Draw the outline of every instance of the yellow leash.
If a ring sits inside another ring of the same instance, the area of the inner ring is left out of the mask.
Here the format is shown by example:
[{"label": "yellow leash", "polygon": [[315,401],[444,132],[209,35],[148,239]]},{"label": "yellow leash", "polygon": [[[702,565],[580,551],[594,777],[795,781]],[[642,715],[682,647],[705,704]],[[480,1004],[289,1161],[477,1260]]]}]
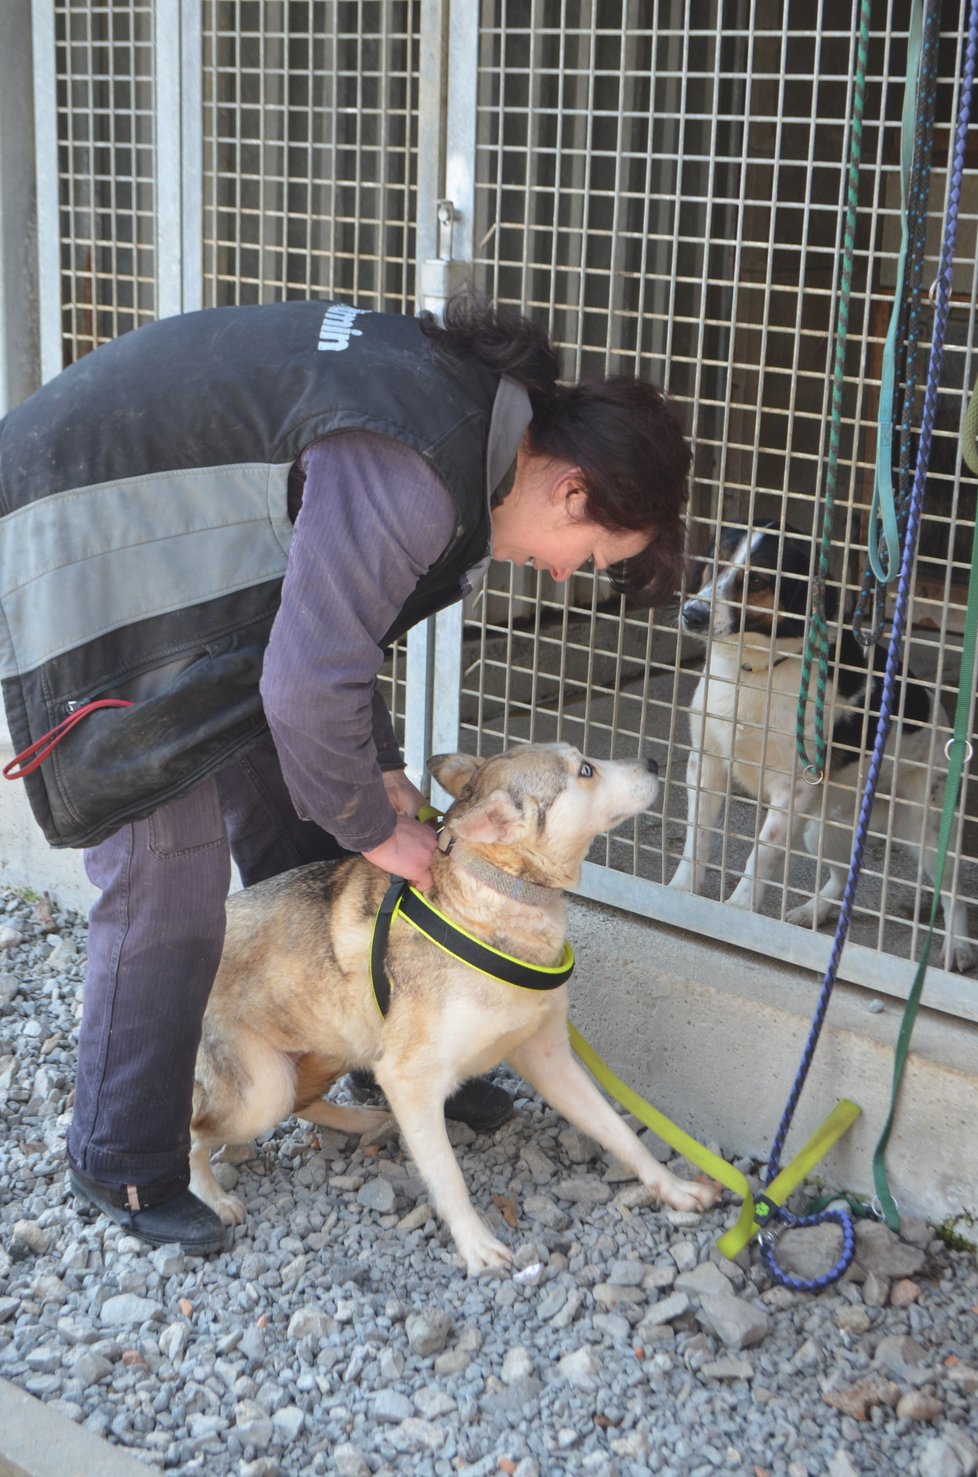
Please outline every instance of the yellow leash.
[{"label": "yellow leash", "polygon": [[699,1169],[741,1198],[743,1202],[736,1224],[716,1243],[722,1254],[732,1261],[755,1235],[764,1230],[774,1211],[784,1205],[792,1193],[808,1176],[814,1167],[860,1115],[861,1109],[849,1099],[840,1100],[824,1122],[756,1200],[744,1175],[682,1130],[619,1079],[572,1024],[567,1022],[572,1049],[599,1084],[624,1108],[671,1147]]}]

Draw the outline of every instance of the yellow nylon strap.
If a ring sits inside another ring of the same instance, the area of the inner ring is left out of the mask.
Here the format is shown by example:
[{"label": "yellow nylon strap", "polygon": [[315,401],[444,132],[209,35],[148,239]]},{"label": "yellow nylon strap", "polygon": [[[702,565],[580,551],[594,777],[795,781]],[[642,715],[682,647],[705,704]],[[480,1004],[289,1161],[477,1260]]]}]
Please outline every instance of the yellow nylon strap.
[{"label": "yellow nylon strap", "polygon": [[[569,1037],[573,1050],[602,1087],[624,1108],[691,1163],[742,1198],[743,1202],[736,1224],[717,1242],[718,1250],[732,1260],[764,1226],[757,1219],[755,1203],[745,1175],[699,1143],[637,1094],[616,1076],[572,1024],[568,1022]],[[842,1100],[794,1158],[765,1189],[766,1198],[781,1207],[814,1166],[859,1116],[861,1109],[851,1101]]]},{"label": "yellow nylon strap", "polygon": [[[782,1206],[798,1186],[802,1184],[814,1167],[860,1115],[861,1109],[853,1101],[844,1099],[839,1101],[826,1119],[787,1166],[786,1165],[764,1190],[765,1196],[778,1206]],[[744,1233],[742,1218],[717,1244],[719,1251],[732,1260],[748,1242],[756,1231],[764,1229],[762,1225],[754,1224]]]}]

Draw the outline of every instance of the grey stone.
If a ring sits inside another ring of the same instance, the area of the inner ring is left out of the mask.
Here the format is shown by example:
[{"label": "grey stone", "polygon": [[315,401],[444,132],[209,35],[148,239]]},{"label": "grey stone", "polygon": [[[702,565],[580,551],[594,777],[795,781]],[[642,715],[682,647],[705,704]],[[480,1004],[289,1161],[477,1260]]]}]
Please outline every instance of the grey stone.
[{"label": "grey stone", "polygon": [[294,1443],[298,1438],[305,1423],[305,1413],[295,1405],[285,1405],[274,1411],[272,1417],[272,1423],[276,1436],[287,1444]]},{"label": "grey stone", "polygon": [[380,1214],[390,1214],[396,1207],[396,1192],[389,1180],[379,1176],[365,1182],[357,1192],[356,1198],[360,1204]]},{"label": "grey stone", "polygon": [[85,1386],[90,1387],[100,1384],[112,1375],[113,1365],[109,1360],[89,1349],[81,1348],[71,1359],[68,1366],[73,1376],[82,1381]]},{"label": "grey stone", "polygon": [[727,1356],[716,1360],[707,1362],[701,1366],[700,1373],[703,1377],[725,1381],[742,1379],[748,1381],[753,1379],[754,1371],[753,1366],[749,1360]]},{"label": "grey stone", "polygon": [[761,1342],[769,1333],[770,1321],[766,1313],[755,1303],[749,1303],[730,1294],[717,1294],[703,1298],[698,1316],[700,1323],[717,1334],[727,1346],[739,1349],[751,1347]]},{"label": "grey stone", "polygon": [[676,1275],[674,1286],[677,1293],[685,1293],[695,1297],[701,1297],[706,1295],[729,1294],[731,1290],[730,1281],[713,1262],[704,1262],[686,1271],[681,1271]]},{"label": "grey stone", "polygon": [[578,1388],[587,1389],[594,1389],[597,1385],[601,1371],[601,1362],[595,1350],[589,1346],[577,1349],[563,1356],[558,1362],[556,1371],[558,1376]]},{"label": "grey stone", "polygon": [[457,1402],[443,1389],[434,1385],[425,1387],[413,1395],[414,1406],[420,1416],[427,1421],[433,1421],[457,1409]]},{"label": "grey stone", "polygon": [[924,1364],[928,1357],[928,1350],[910,1335],[888,1335],[881,1338],[877,1344],[874,1354],[874,1361],[899,1379],[910,1380]]},{"label": "grey stone", "polygon": [[242,1400],[234,1407],[234,1421],[235,1427],[242,1440],[261,1451],[269,1446],[273,1437],[273,1422],[262,1404],[254,1400]]},{"label": "grey stone", "polygon": [[856,1221],[856,1245],[855,1260],[863,1270],[875,1272],[878,1276],[890,1279],[913,1277],[925,1268],[927,1259],[926,1251],[918,1246],[908,1244],[881,1222],[870,1220]]},{"label": "grey stone", "polygon": [[610,1267],[607,1281],[612,1284],[617,1284],[623,1286],[642,1286],[649,1270],[644,1263],[636,1260],[618,1259]]},{"label": "grey stone", "polygon": [[103,1303],[100,1312],[100,1321],[106,1326],[131,1326],[152,1320],[160,1316],[163,1311],[162,1306],[155,1300],[130,1293],[123,1293],[109,1298]]},{"label": "grey stone", "polygon": [[675,1292],[666,1297],[653,1302],[648,1305],[642,1323],[670,1324],[685,1316],[691,1310],[691,1301],[688,1295],[682,1292]]},{"label": "grey stone", "polygon": [[608,1185],[599,1180],[590,1178],[568,1178],[557,1183],[554,1188],[554,1194],[560,1199],[574,1204],[595,1205],[607,1203],[611,1198],[612,1192]]},{"label": "grey stone", "polygon": [[501,1372],[501,1379],[505,1385],[514,1385],[523,1382],[529,1378],[534,1373],[534,1365],[532,1357],[526,1348],[522,1346],[515,1346],[507,1351],[503,1361]]},{"label": "grey stone", "polygon": [[380,1424],[399,1424],[412,1416],[414,1409],[410,1398],[398,1391],[386,1389],[378,1392],[373,1403],[373,1419]]},{"label": "grey stone", "polygon": [[439,1308],[430,1308],[418,1313],[410,1315],[404,1323],[409,1345],[413,1352],[421,1357],[428,1357],[443,1350],[453,1329],[452,1321],[449,1315]]},{"label": "grey stone", "polygon": [[332,1456],[336,1477],[371,1477],[371,1467],[359,1448],[350,1442],[342,1442],[334,1448]]},{"label": "grey stone", "polygon": [[975,1470],[974,1466],[969,1467],[964,1463],[958,1450],[947,1439],[936,1436],[928,1438],[923,1444],[918,1455],[917,1477],[971,1477]]},{"label": "grey stone", "polygon": [[295,1310],[290,1317],[286,1335],[293,1340],[329,1338],[336,1331],[336,1321],[316,1306],[304,1306]]}]

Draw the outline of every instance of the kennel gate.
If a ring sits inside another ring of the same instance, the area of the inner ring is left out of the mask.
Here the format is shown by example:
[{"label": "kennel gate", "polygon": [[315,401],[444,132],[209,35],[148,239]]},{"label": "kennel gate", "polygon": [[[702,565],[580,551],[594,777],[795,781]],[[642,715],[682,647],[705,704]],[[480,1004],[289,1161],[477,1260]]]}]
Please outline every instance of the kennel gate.
[{"label": "kennel gate", "polygon": [[[700,550],[722,516],[745,524],[772,515],[814,530],[824,455],[856,23],[851,5],[708,0],[702,7],[632,0],[117,0],[31,0],[41,375],[46,378],[97,343],[162,314],[213,305],[319,294],[381,310],[412,311],[470,276],[481,290],[551,323],[568,375],[634,371],[659,380],[682,405],[695,448],[690,540]],[[764,913],[745,915],[723,906],[761,823],[756,806],[730,795],[703,899],[664,890],[682,848],[685,819],[685,706],[695,681],[695,650],[676,634],[675,612],[637,613],[586,572],[561,588],[534,572],[494,565],[484,594],[408,638],[387,671],[388,690],[413,769],[427,751],[461,744],[488,752],[512,740],[565,738],[597,757],[653,753],[663,774],[662,810],[601,842],[586,869],[585,896],[820,972],[832,937],[783,921],[818,876],[818,860],[791,854]],[[899,243],[899,139],[909,7],[880,4],[873,9],[836,543],[836,574],[851,599],[861,579],[875,444],[876,399]],[[973,147],[963,192],[954,302],[906,657],[953,704],[976,489],[956,454],[966,389],[974,382],[978,178]],[[885,832],[872,838],[842,974],[875,990],[904,996],[928,915],[926,882]],[[928,267],[936,260],[961,57],[959,0],[943,7]],[[972,779],[962,797],[969,819],[952,883],[978,921],[978,787]],[[976,1020],[976,980],[933,969],[927,1003]],[[13,237],[17,197],[4,201],[4,243]],[[944,763],[938,734],[931,764]]]}]

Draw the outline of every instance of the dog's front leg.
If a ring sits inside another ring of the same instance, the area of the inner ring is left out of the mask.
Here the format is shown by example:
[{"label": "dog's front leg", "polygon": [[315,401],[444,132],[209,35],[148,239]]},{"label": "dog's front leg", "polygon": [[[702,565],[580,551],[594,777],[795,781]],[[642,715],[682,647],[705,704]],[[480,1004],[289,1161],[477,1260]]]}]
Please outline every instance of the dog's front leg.
[{"label": "dog's front leg", "polygon": [[716,1202],[720,1191],[716,1184],[686,1181],[675,1176],[652,1156],[625,1122],[612,1108],[573,1056],[568,1039],[565,1019],[561,1017],[548,1022],[540,1031],[509,1054],[509,1062],[540,1094],[543,1098],[581,1132],[595,1140],[638,1178],[662,1203],[675,1209],[697,1211],[704,1210]]},{"label": "dog's front leg", "polygon": [[386,1096],[410,1153],[429,1188],[436,1211],[446,1223],[470,1274],[507,1268],[512,1259],[510,1250],[494,1237],[473,1206],[447,1134],[443,1109],[445,1100],[457,1085],[457,1080],[440,1084],[424,1072],[399,1072],[390,1065],[378,1062],[374,1068],[375,1077]]},{"label": "dog's front leg", "polygon": [[703,890],[713,835],[724,797],[726,770],[722,762],[714,756],[702,756],[694,746],[689,755],[686,778],[688,818],[683,856],[669,884],[672,888],[698,894]]}]

